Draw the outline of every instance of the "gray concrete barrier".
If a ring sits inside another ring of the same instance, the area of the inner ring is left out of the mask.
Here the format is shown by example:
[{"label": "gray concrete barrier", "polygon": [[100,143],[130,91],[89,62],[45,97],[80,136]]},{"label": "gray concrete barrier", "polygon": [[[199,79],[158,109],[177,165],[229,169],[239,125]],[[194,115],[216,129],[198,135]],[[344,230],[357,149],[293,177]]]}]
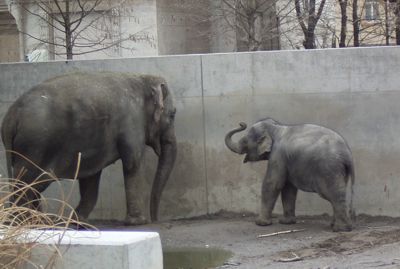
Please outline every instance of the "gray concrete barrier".
[{"label": "gray concrete barrier", "polygon": [[[178,144],[178,155],[176,165],[162,197],[160,213],[162,219],[187,217],[217,212],[223,210],[238,212],[248,211],[257,213],[259,206],[261,182],[268,162],[242,164],[242,157],[234,154],[225,147],[224,136],[227,131],[237,126],[239,121],[252,123],[263,117],[270,116],[283,123],[316,123],[332,128],[344,136],[352,149],[355,162],[356,177],[355,192],[355,207],[358,213],[377,215],[400,216],[400,167],[399,163],[400,149],[400,79],[398,66],[400,62],[400,47],[395,47],[370,48],[238,53],[177,56],[62,62],[0,64],[0,117],[4,115],[7,108],[17,97],[34,85],[53,76],[77,70],[151,73],[165,77],[175,97],[177,110],[176,125]],[[119,162],[103,172],[99,200],[90,218],[123,220],[125,212],[125,199],[121,168]],[[309,193],[299,193],[296,213],[312,215],[331,212],[329,204],[316,195]],[[138,175],[141,187],[148,191],[155,169],[156,157],[149,148]],[[73,188],[72,205],[76,204],[78,194],[76,184]],[[58,196],[57,192],[53,186],[45,194],[49,196]],[[278,203],[276,212],[282,212]],[[145,198],[141,205],[148,206]],[[4,171],[4,156],[1,162]],[[65,184],[68,189],[72,184]]]},{"label": "gray concrete barrier", "polygon": [[51,268],[58,269],[83,268],[88,269],[107,269],[111,268],[128,269],[163,269],[163,257],[161,241],[158,233],[154,232],[89,231],[64,231],[46,230],[42,231],[32,230],[21,236],[21,241],[25,243],[32,242],[36,244],[32,249],[32,255],[28,262],[20,268],[24,269],[45,268],[49,268],[49,264],[52,264]]}]

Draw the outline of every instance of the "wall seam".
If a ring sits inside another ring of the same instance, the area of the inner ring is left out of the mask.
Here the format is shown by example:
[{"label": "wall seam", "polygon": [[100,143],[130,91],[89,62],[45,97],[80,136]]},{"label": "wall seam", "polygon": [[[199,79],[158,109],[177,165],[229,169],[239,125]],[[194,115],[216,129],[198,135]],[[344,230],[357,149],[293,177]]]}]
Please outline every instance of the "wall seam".
[{"label": "wall seam", "polygon": [[205,180],[205,184],[206,204],[206,212],[207,216],[210,213],[209,208],[209,202],[208,181],[208,170],[207,159],[206,142],[207,138],[206,133],[206,124],[205,105],[205,101],[204,84],[203,61],[203,57],[201,54],[200,59],[200,67],[201,89],[201,93],[202,99],[201,97],[202,103],[202,116],[203,142],[203,146],[204,158],[203,163],[204,161],[205,174],[204,172]]}]

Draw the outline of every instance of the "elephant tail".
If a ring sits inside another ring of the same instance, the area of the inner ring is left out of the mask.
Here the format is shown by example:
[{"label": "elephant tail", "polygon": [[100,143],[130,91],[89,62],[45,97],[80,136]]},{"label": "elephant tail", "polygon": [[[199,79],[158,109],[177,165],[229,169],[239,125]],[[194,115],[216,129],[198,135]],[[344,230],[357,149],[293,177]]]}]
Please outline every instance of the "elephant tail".
[{"label": "elephant tail", "polygon": [[353,163],[351,161],[345,164],[346,182],[347,186],[346,195],[346,200],[348,204],[348,211],[349,215],[353,222],[354,221],[355,221],[356,214],[353,205],[354,190],[355,174]]},{"label": "elephant tail", "polygon": [[3,121],[1,132],[1,135],[5,150],[6,160],[8,178],[10,179],[13,177],[12,168],[12,157],[13,143],[15,131],[15,124],[11,121],[9,117],[9,112],[5,117]]}]

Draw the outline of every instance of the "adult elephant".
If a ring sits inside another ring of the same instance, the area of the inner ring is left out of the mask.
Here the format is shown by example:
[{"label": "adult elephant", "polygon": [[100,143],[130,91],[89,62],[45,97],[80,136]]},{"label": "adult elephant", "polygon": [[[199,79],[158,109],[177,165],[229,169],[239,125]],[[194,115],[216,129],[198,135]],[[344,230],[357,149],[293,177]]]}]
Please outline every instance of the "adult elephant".
[{"label": "adult elephant", "polygon": [[[19,155],[23,155],[45,171],[52,171],[58,178],[73,178],[76,171],[77,157],[81,152],[81,160],[78,176],[81,199],[76,209],[78,216],[81,220],[86,220],[97,202],[100,177],[103,168],[119,159],[122,161],[127,205],[126,223],[133,225],[147,223],[146,214],[139,209],[137,201],[142,196],[139,190],[134,188],[134,177],[139,167],[146,145],[150,146],[158,156],[158,165],[152,187],[150,198],[150,216],[153,221],[157,220],[157,215],[161,194],[168,179],[176,158],[176,142],[174,124],[175,109],[171,94],[164,79],[156,76],[121,73],[102,72],[98,73],[73,73],[52,78],[34,87],[17,99],[5,115],[2,126],[2,137],[6,150],[8,172],[10,178],[15,177],[24,169],[21,180],[31,183],[41,177],[41,171]],[[31,191],[18,199],[20,206],[30,201],[34,206],[38,206],[39,193],[45,190],[51,182],[43,182],[34,186],[36,191]]]},{"label": "adult elephant", "polygon": [[[262,184],[261,212],[256,222],[259,225],[270,225],[272,212],[278,196],[281,193],[284,215],[280,222],[284,224],[291,224],[296,222],[295,213],[295,203],[298,189],[309,192],[315,192],[332,204],[334,214],[332,224],[333,231],[350,231],[352,227],[353,211],[352,202],[354,179],[354,170],[351,152],[345,140],[338,134],[332,130],[321,126],[309,124],[293,125],[283,125],[272,119],[268,118],[256,123],[248,130],[247,134],[236,143],[232,141],[233,134],[243,131],[247,127],[245,123],[240,123],[240,127],[228,132],[225,137],[225,143],[230,150],[239,154],[246,154],[243,162],[252,161],[269,160],[266,174]],[[272,144],[270,151],[261,150],[261,146],[269,138]]]}]

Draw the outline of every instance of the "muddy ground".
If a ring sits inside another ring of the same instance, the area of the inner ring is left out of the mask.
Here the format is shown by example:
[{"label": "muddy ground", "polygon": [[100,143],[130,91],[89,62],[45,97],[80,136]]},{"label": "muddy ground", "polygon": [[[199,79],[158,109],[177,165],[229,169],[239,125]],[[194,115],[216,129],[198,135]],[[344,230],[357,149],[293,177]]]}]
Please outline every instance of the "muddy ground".
[{"label": "muddy ground", "polygon": [[[120,226],[116,228],[103,224],[102,229],[112,229],[156,231],[160,233],[163,247],[212,247],[221,248],[233,252],[233,256],[222,266],[217,268],[253,269],[262,268],[394,268],[400,268],[400,218],[358,216],[356,226],[352,232],[342,233],[332,233],[329,226],[330,220],[329,216],[307,217],[299,217],[296,225],[281,225],[276,218],[274,224],[266,227],[260,227],[254,224],[255,216],[224,214],[220,214],[215,216],[186,220],[171,221],[137,227],[130,227]],[[258,235],[274,233],[289,230],[301,230],[296,232],[261,238],[257,238]],[[294,257],[298,261],[291,261]]]}]

